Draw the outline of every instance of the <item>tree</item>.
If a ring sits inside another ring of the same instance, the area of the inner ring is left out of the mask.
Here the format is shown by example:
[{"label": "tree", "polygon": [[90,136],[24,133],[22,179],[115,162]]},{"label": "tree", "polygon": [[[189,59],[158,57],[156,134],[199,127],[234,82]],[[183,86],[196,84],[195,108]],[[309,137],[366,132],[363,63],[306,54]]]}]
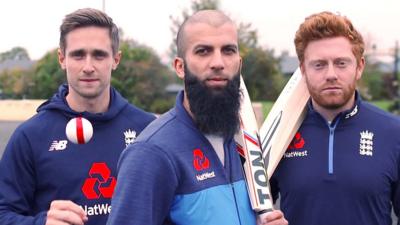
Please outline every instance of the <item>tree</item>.
[{"label": "tree", "polygon": [[173,105],[173,99],[167,95],[165,88],[169,84],[174,80],[173,72],[166,66],[162,64],[160,59],[153,49],[143,45],[141,45],[132,40],[124,40],[121,44],[122,58],[117,70],[113,73],[112,80],[112,85],[120,91],[123,96],[136,105],[146,110],[158,113],[164,112]]},{"label": "tree", "polygon": [[274,51],[272,50],[264,49],[258,45],[258,37],[257,30],[252,27],[251,23],[240,23],[238,27],[240,54],[243,60],[242,74],[252,100],[260,101],[267,100],[273,101],[277,98],[284,84],[284,79],[279,69],[279,60],[274,57]]},{"label": "tree", "polygon": [[31,78],[32,82],[29,89],[29,96],[32,98],[46,99],[51,97],[57,90],[59,85],[66,82],[65,71],[61,69],[61,68],[58,62],[58,58],[57,49],[49,51],[42,59],[40,59],[37,63]]},{"label": "tree", "polygon": [[0,91],[1,89],[3,95],[9,98],[16,99],[24,98],[27,97],[27,93],[29,88],[30,80],[32,71],[20,70],[22,69],[17,68],[16,69],[6,70],[1,72],[0,75]]}]

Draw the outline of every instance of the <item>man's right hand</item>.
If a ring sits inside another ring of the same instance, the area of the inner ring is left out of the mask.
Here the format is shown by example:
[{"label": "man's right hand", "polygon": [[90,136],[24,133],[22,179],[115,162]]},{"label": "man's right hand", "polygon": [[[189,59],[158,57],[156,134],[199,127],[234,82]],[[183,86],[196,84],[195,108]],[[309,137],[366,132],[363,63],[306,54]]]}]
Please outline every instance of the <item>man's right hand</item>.
[{"label": "man's right hand", "polygon": [[68,200],[55,200],[51,202],[50,208],[47,213],[47,216],[46,225],[84,225],[84,223],[89,219],[86,215],[84,210],[78,205]]}]

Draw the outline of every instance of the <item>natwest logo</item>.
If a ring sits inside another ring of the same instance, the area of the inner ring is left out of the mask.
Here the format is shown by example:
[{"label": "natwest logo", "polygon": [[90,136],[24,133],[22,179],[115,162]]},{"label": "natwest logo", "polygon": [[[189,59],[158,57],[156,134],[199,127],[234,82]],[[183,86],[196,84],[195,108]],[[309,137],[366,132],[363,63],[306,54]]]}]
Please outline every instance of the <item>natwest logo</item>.
[{"label": "natwest logo", "polygon": [[200,149],[194,149],[193,152],[193,164],[194,168],[198,171],[202,170],[210,168],[209,167],[209,160],[203,153]]},{"label": "natwest logo", "polygon": [[83,185],[81,190],[87,199],[97,199],[101,197],[106,198],[111,198],[113,194],[116,183],[116,178],[111,176],[111,172],[106,163],[102,162],[94,163],[90,169],[89,174],[89,178],[86,179]]},{"label": "natwest logo", "polygon": [[289,146],[288,145],[288,149],[300,149],[304,147],[305,142],[303,138],[299,132],[297,132],[294,137]]},{"label": "natwest logo", "polygon": [[283,157],[286,158],[291,158],[306,157],[308,156],[308,152],[305,148],[304,150],[305,141],[301,134],[298,132],[297,132],[294,137],[287,149],[287,153],[286,151]]}]

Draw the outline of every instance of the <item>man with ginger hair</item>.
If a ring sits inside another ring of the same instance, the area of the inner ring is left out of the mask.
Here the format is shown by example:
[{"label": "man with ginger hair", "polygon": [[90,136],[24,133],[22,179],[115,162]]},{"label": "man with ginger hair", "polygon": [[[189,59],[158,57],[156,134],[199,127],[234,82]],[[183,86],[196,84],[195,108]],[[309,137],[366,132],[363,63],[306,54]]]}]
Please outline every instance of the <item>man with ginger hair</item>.
[{"label": "man with ginger hair", "polygon": [[[125,150],[120,157],[117,186],[112,202],[113,208],[107,224],[141,225],[146,224],[158,225],[163,224],[211,225],[222,224],[236,225],[243,224],[256,224],[256,213],[251,208],[239,156],[236,149],[233,137],[239,126],[239,108],[240,104],[239,77],[242,62],[239,53],[237,30],[233,22],[220,11],[207,10],[196,13],[187,19],[179,29],[177,40],[178,55],[173,62],[177,76],[185,81],[185,89],[178,94],[175,107],[163,115],[142,132],[135,143]],[[259,220],[257,224],[286,225],[287,222],[280,211],[276,210],[267,215],[264,221]]]},{"label": "man with ginger hair", "polygon": [[392,225],[391,213],[392,207],[397,216],[399,214],[400,196],[399,170],[400,166],[400,123],[399,119],[363,101],[356,89],[356,82],[361,78],[365,63],[364,55],[364,42],[362,36],[354,27],[348,18],[328,12],[322,12],[310,16],[300,25],[294,40],[302,74],[305,78],[311,97],[307,107],[307,115],[292,143],[277,168],[271,180],[272,191],[275,199],[280,194],[282,211],[291,225]]}]

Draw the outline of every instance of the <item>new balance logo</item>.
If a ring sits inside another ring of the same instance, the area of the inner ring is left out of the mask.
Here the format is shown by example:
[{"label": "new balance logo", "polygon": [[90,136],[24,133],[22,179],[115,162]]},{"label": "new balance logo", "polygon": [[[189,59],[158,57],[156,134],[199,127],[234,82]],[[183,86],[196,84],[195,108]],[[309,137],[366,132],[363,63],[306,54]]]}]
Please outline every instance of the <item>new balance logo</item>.
[{"label": "new balance logo", "polygon": [[53,141],[49,149],[49,151],[58,151],[65,150],[67,146],[68,141],[66,140],[62,140],[58,141],[56,140],[54,141]]}]

